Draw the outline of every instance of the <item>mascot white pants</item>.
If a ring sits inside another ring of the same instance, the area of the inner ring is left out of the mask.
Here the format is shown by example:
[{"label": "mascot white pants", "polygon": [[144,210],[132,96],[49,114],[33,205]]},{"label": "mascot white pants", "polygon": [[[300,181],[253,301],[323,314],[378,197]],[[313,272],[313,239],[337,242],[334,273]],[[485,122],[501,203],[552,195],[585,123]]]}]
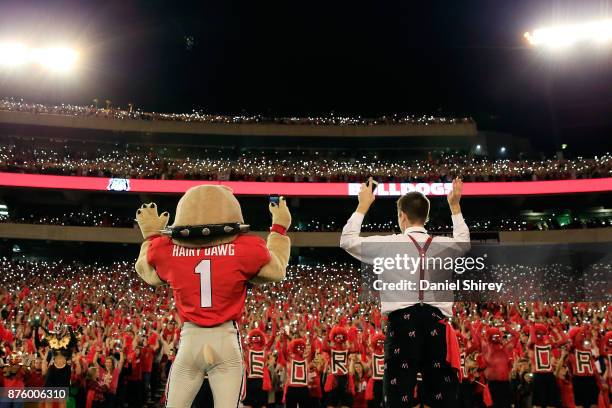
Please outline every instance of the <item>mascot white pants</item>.
[{"label": "mascot white pants", "polygon": [[[234,322],[227,322],[217,327],[211,328],[203,328],[186,322],[182,328],[180,345],[176,358],[172,365],[167,384],[167,407],[190,407],[202,384],[206,373],[212,390],[216,408],[221,407],[238,407],[242,396],[244,373],[240,336]],[[212,361],[207,362],[208,354],[212,356]]]}]

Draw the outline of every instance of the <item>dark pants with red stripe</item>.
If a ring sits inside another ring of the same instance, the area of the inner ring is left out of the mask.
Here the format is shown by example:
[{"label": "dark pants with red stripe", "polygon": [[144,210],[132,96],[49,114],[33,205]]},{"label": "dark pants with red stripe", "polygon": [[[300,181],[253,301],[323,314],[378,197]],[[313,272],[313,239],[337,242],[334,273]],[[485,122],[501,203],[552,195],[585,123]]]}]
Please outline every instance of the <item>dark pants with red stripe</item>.
[{"label": "dark pants with red stripe", "polygon": [[432,408],[443,407],[454,408],[458,406],[458,379],[454,370],[446,360],[446,324],[439,322],[445,318],[440,310],[427,304],[417,304],[404,309],[395,311],[389,314],[387,334],[385,342],[385,355],[384,392],[387,408],[411,407],[417,403],[414,393],[417,383],[417,374],[421,373],[423,380],[419,387],[419,393],[418,400]]}]

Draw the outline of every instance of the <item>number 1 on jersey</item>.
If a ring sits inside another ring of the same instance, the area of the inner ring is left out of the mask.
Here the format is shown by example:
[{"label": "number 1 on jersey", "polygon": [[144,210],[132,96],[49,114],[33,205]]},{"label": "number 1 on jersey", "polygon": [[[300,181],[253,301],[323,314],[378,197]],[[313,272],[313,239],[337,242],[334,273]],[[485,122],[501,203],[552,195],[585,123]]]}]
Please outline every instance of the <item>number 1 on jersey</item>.
[{"label": "number 1 on jersey", "polygon": [[195,269],[196,274],[200,275],[200,302],[202,308],[208,308],[212,307],[212,299],[211,276],[211,260],[201,260],[197,265]]}]

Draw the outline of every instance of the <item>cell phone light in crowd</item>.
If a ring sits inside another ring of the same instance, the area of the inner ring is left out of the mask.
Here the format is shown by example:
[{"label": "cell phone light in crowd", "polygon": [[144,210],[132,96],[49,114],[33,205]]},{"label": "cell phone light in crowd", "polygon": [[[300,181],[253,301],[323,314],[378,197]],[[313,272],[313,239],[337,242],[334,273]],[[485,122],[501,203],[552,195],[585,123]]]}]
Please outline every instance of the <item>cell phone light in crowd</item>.
[{"label": "cell phone light in crowd", "polygon": [[481,146],[479,143],[477,146],[476,144],[476,148],[475,146],[476,151],[480,151],[481,150]]},{"label": "cell phone light in crowd", "polygon": [[580,43],[586,42],[594,44],[610,44],[612,41],[612,19],[606,19],[594,21],[559,25],[548,27],[538,28],[530,32],[525,32],[524,37],[531,46],[538,47],[542,46],[552,49],[562,49]]},{"label": "cell phone light in crowd", "polygon": [[505,154],[507,150],[508,149],[504,146],[503,145],[500,149],[500,153],[503,154]]}]

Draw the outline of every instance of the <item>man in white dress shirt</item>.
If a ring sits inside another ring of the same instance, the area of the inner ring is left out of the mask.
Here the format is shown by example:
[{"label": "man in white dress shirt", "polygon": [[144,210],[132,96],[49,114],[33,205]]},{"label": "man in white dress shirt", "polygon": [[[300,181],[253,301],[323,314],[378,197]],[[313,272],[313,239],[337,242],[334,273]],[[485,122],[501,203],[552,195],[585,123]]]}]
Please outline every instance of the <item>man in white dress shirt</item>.
[{"label": "man in white dress shirt", "polygon": [[[422,261],[413,273],[396,269],[387,274],[396,282],[403,280],[412,282],[413,289],[394,296],[381,296],[381,311],[388,315],[387,335],[385,345],[385,364],[384,387],[385,403],[387,407],[411,407],[415,405],[414,390],[417,385],[417,374],[421,373],[423,381],[418,391],[420,402],[429,407],[453,407],[457,405],[458,379],[447,359],[446,333],[447,319],[452,316],[452,294],[445,293],[442,297],[433,291],[421,290],[420,282],[441,275],[442,271],[429,270]],[[340,244],[348,253],[365,263],[372,265],[381,254],[371,248],[379,248],[382,253],[388,248],[401,248],[413,253],[415,259],[424,261],[425,257],[456,258],[468,252],[470,239],[469,230],[461,214],[460,201],[463,182],[459,179],[455,179],[447,198],[450,207],[453,226],[453,236],[431,238],[424,227],[428,219],[430,206],[429,200],[422,193],[412,192],[403,195],[397,202],[397,215],[401,234],[361,237],[361,225],[365,216],[375,199],[372,178],[368,184],[362,184],[359,194],[359,204],[343,229]]]}]

